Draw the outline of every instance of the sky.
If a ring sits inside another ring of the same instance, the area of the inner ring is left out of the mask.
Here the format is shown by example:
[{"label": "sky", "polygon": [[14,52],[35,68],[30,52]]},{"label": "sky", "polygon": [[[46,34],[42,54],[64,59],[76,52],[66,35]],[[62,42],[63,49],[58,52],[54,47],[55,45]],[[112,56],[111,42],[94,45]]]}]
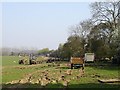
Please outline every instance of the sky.
[{"label": "sky", "polygon": [[[0,48],[2,46],[2,4],[0,2]],[[0,68],[2,68],[2,57],[0,57]],[[2,50],[0,49],[0,55],[2,55]],[[0,78],[0,83],[2,80],[2,78]],[[0,87],[0,89],[1,89],[1,88]]]},{"label": "sky", "polygon": [[[5,47],[14,47],[19,48],[23,47],[32,48],[43,49],[41,48],[57,49],[60,43],[64,43],[66,42],[69,35],[69,27],[72,27],[70,26],[75,25],[82,21],[87,19],[91,17],[90,8],[89,6],[90,2],[5,2],[3,3],[2,4],[2,46]],[[0,5],[1,7],[1,3]]]}]

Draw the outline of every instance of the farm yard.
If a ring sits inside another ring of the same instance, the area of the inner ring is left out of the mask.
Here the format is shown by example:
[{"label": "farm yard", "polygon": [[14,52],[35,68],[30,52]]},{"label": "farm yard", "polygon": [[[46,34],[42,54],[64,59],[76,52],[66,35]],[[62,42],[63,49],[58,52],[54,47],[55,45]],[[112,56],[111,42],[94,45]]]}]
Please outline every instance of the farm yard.
[{"label": "farm yard", "polygon": [[[102,79],[118,79],[119,77],[118,72],[120,71],[120,67],[116,66],[112,66],[102,65],[104,66],[96,65],[95,64],[92,66],[85,66],[84,70],[80,69],[82,68],[74,69],[70,69],[69,64],[69,62],[64,61],[60,61],[53,63],[49,63],[43,62],[42,64],[24,65],[19,65],[18,63],[19,57],[17,56],[2,56],[2,86],[3,90],[5,88],[119,88],[119,83],[102,83],[97,80]],[[41,59],[43,59],[42,57]]]}]

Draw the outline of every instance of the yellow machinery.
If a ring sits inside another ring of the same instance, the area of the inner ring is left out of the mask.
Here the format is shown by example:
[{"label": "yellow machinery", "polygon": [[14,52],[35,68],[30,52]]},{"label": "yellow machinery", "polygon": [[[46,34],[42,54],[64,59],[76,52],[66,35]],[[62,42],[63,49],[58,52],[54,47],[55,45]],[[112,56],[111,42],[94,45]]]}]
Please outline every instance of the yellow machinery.
[{"label": "yellow machinery", "polygon": [[73,69],[73,67],[80,67],[78,68],[83,67],[84,67],[84,60],[81,58],[75,57],[71,57],[70,64],[71,62],[71,69]]}]

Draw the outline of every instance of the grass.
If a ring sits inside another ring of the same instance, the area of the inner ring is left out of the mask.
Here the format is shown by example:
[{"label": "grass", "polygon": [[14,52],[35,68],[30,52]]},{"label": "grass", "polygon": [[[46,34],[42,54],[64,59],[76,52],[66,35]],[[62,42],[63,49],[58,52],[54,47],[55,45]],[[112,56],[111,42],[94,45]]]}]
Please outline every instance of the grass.
[{"label": "grass", "polygon": [[11,66],[18,65],[18,63],[19,57],[17,56],[2,56],[2,66]]},{"label": "grass", "polygon": [[2,59],[2,83],[4,83],[14,80],[22,78],[26,75],[30,73],[35,71],[38,66],[31,67],[30,65],[19,65],[18,63],[19,57],[15,56],[3,56]]},{"label": "grass", "polygon": [[[16,80],[19,80],[26,77],[27,76],[31,74],[34,81],[41,77],[42,73],[44,70],[48,70],[49,74],[49,77],[56,79],[60,77],[61,75],[65,74],[65,72],[69,69],[65,62],[63,64],[61,61],[61,67],[58,67],[48,66],[48,62],[46,65],[46,63],[35,65],[19,65],[18,62],[19,58],[16,56],[3,56],[2,59],[2,83],[3,87],[15,86],[12,84],[13,85],[5,83]],[[72,79],[69,84],[68,87],[71,88],[102,88],[117,88],[118,86],[118,84],[102,84],[98,82],[98,79],[103,79],[118,78],[118,72],[120,71],[119,67],[113,66],[114,67],[106,66],[101,66],[103,67],[96,66],[98,67],[90,66],[86,66],[85,69],[85,73],[82,78],[76,79],[77,74],[78,76],[79,70],[77,69],[73,69],[72,71],[72,75],[67,75],[66,74],[65,79],[68,79],[66,80]],[[48,88],[61,88],[63,87],[62,82],[57,83],[59,84],[49,84],[45,87]],[[21,88],[21,86],[30,88],[41,87],[39,84],[32,84],[28,83],[30,84],[24,84],[20,86]],[[60,69],[63,72],[59,73]]]}]

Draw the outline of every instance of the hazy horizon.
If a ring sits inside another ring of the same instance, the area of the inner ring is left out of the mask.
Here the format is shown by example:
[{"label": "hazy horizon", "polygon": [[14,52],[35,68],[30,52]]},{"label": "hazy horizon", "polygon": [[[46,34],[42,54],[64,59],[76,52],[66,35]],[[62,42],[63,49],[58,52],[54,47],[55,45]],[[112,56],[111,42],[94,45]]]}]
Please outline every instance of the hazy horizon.
[{"label": "hazy horizon", "polygon": [[90,2],[77,2],[73,3],[67,2],[56,3],[54,2],[46,2],[48,3],[41,2],[37,3],[31,2],[33,3],[27,2],[26,3],[20,2],[18,3],[14,2],[11,2],[7,3],[2,3],[2,24],[3,22],[2,45],[3,47],[18,48],[35,48],[39,49],[46,48],[53,49],[57,49],[59,44],[61,43],[65,43],[68,37],[69,33],[69,27],[72,27],[70,26],[75,25],[82,21],[91,17],[90,10],[89,6]]}]

